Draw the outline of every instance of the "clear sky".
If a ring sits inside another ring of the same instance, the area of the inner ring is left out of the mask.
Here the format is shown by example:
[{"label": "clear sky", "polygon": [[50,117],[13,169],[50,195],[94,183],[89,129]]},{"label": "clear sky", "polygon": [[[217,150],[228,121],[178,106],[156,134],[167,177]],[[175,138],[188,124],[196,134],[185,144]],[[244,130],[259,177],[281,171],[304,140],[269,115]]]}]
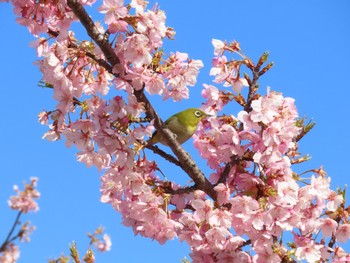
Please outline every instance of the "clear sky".
[{"label": "clear sky", "polygon": [[[159,5],[167,14],[167,24],[176,30],[175,40],[165,45],[166,51],[180,51],[189,53],[190,57],[203,60],[205,68],[200,73],[197,86],[191,89],[190,100],[175,104],[155,99],[160,115],[165,119],[173,113],[190,106],[199,106],[202,101],[200,94],[203,83],[211,84],[210,70],[213,51],[210,39],[237,40],[246,55],[256,61],[265,50],[271,51],[270,57],[275,63],[275,67],[260,80],[260,87],[264,93],[267,86],[295,99],[300,115],[313,118],[317,124],[312,132],[300,143],[300,151],[311,154],[312,160],[299,171],[323,166],[331,177],[333,189],[348,183],[350,177],[348,163],[350,142],[349,105],[350,91],[349,72],[350,50],[350,2],[346,0],[331,1],[321,0],[266,1],[255,0],[181,1],[159,0]],[[76,149],[67,149],[62,141],[51,143],[40,138],[48,128],[37,123],[37,114],[44,109],[51,110],[55,104],[50,90],[40,88],[37,84],[41,77],[39,70],[33,63],[36,59],[36,52],[28,45],[33,39],[26,29],[16,24],[11,5],[0,3],[0,79],[1,101],[0,106],[1,122],[0,135],[2,147],[0,154],[0,244],[4,240],[16,216],[7,206],[7,198],[13,194],[12,185],[19,184],[33,176],[39,177],[38,188],[42,195],[39,201],[40,212],[25,215],[22,220],[29,220],[38,228],[31,237],[31,243],[20,245],[21,254],[20,263],[35,262],[45,262],[50,258],[69,253],[68,244],[73,240],[77,242],[80,253],[84,253],[88,243],[85,233],[103,225],[112,238],[112,250],[104,254],[96,254],[97,262],[161,262],[176,263],[190,252],[188,247],[177,240],[172,241],[162,246],[156,242],[133,235],[132,230],[121,225],[121,217],[110,206],[99,202],[99,175],[96,169],[89,169],[75,160]],[[198,160],[198,155],[190,140],[184,147]],[[238,113],[235,107],[231,113]],[[102,1],[97,1],[98,7]],[[350,246],[346,245],[348,253]]]}]

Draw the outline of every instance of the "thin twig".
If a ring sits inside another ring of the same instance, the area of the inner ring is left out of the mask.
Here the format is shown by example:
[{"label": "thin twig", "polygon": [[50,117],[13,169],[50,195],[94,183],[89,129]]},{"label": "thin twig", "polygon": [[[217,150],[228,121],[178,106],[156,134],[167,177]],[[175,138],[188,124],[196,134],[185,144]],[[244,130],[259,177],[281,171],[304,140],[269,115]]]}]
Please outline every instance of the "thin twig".
[{"label": "thin twig", "polygon": [[67,0],[67,3],[79,20],[85,28],[88,34],[97,44],[98,45],[105,56],[107,60],[111,65],[112,67],[115,65],[120,64],[120,61],[118,57],[115,53],[113,49],[110,44],[106,38],[107,34],[104,33],[106,32],[101,33],[89,15],[81,4],[76,0]]},{"label": "thin twig", "polygon": [[194,186],[188,186],[190,187],[185,187],[174,190],[172,189],[166,189],[166,193],[168,193],[172,195],[178,195],[190,193],[196,190],[196,187]]},{"label": "thin twig", "polygon": [[258,89],[258,80],[260,76],[259,75],[259,68],[255,67],[252,69],[253,79],[249,88],[248,94],[246,102],[247,100],[247,102],[244,108],[244,112],[245,111],[249,113],[252,110],[251,105],[251,104],[254,99],[254,95],[255,95]]},{"label": "thin twig", "polygon": [[5,249],[13,233],[15,228],[19,221],[20,216],[22,215],[23,211],[19,211],[17,215],[16,219],[9,233],[6,238],[6,239],[3,244],[2,244],[0,248],[0,252],[3,252]]},{"label": "thin twig", "polygon": [[[103,59],[99,58],[96,57],[96,55],[88,51],[84,50],[84,51],[86,55],[87,56],[95,61],[101,66],[105,68],[110,74],[114,74],[113,73],[111,65],[109,65],[107,61]],[[58,37],[60,32],[58,31],[54,31],[50,29],[49,29],[47,33],[52,36],[56,38]],[[70,45],[74,48],[78,48],[80,47],[74,44],[75,43],[70,43]]]},{"label": "thin twig", "polygon": [[165,152],[158,147],[154,145],[146,145],[145,147],[151,150],[156,154],[160,155],[161,156],[168,161],[180,167],[181,167],[181,165],[177,159],[173,156]]},{"label": "thin twig", "polygon": [[219,180],[218,180],[217,184],[224,183],[227,178],[229,174],[229,173],[234,165],[238,163],[237,156],[238,155],[232,155],[231,158],[230,162],[227,163],[223,171],[220,176]]}]

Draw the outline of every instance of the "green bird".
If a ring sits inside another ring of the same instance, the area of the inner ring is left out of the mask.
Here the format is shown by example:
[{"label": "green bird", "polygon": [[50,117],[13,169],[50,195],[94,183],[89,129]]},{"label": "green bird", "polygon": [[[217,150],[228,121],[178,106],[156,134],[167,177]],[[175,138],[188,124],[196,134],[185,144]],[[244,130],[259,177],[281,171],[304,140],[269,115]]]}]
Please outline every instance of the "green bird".
[{"label": "green bird", "polygon": [[[179,144],[182,144],[192,137],[196,130],[199,123],[203,118],[211,116],[207,114],[201,110],[196,108],[190,108],[183,111],[177,113],[167,119],[164,123],[169,130],[176,135],[176,139]],[[161,135],[157,131],[153,133],[153,136],[146,143],[146,145],[153,145],[159,142],[160,143],[167,146],[167,143]]]}]

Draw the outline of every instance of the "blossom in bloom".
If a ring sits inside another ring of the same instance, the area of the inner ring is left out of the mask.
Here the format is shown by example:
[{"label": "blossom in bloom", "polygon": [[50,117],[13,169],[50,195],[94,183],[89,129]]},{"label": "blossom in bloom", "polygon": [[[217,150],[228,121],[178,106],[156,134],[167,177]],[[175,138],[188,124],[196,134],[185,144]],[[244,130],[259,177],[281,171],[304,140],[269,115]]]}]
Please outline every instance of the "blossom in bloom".
[{"label": "blossom in bloom", "polygon": [[[284,97],[278,93],[269,91],[266,96],[256,95],[245,107],[243,99],[238,95],[249,82],[241,77],[241,65],[249,65],[249,60],[238,61],[230,60],[224,55],[225,51],[239,51],[238,42],[228,43],[216,39],[212,40],[215,55],[210,72],[216,82],[234,90],[221,90],[211,85],[205,85],[201,95],[207,100],[202,108],[214,115],[234,99],[248,110],[240,111],[237,116],[225,115],[209,118],[201,124],[195,135],[194,145],[212,170],[209,178],[217,197],[215,201],[200,190],[178,194],[175,190],[183,190],[179,184],[157,177],[159,169],[156,163],[147,159],[146,154],[134,152],[133,144],[151,136],[154,129],[152,121],[144,126],[145,105],[139,102],[135,91],[144,91],[178,101],[189,97],[189,87],[196,85],[198,73],[203,66],[202,61],[192,59],[185,53],[177,52],[166,59],[158,57],[165,37],[171,37],[173,31],[165,25],[166,14],[155,7],[151,10],[146,10],[146,0],[134,0],[124,6],[124,0],[104,0],[98,11],[104,14],[109,33],[118,33],[112,45],[120,63],[112,68],[113,74],[97,63],[106,59],[98,46],[90,41],[78,41],[68,27],[74,16],[64,1],[28,1],[14,0],[15,11],[19,16],[18,22],[26,26],[34,34],[55,30],[60,34],[49,38],[38,38],[32,44],[43,59],[39,63],[46,84],[54,87],[53,94],[58,104],[55,110],[39,113],[39,121],[44,124],[52,123],[44,137],[53,141],[65,136],[67,148],[74,145],[78,148],[77,159],[89,166],[95,166],[104,173],[101,177],[101,202],[109,203],[123,216],[123,224],[132,228],[134,233],[157,240],[161,244],[176,237],[189,243],[193,262],[280,262],[283,256],[294,255],[298,260],[315,261],[330,258],[330,249],[312,239],[314,234],[321,230],[324,238],[334,235],[339,242],[344,242],[350,238],[349,224],[344,221],[340,223],[328,217],[344,201],[341,195],[330,190],[330,180],[325,176],[312,176],[310,184],[302,187],[296,182],[291,166],[291,151],[298,151],[296,139],[301,129],[294,124],[298,115],[293,99]],[[36,180],[22,192],[16,187],[17,196],[10,197],[9,205],[14,209],[26,212],[38,209],[35,200],[40,195],[34,188]],[[293,233],[297,229],[300,236],[294,235],[295,247],[288,251],[281,239],[282,233],[287,230]],[[102,239],[93,243],[100,251],[108,251],[112,245],[109,235],[104,235]],[[115,84],[116,92],[125,91],[124,95],[108,96],[110,84]],[[344,258],[347,253],[335,247],[336,256]],[[96,23],[98,33],[104,34],[104,28]],[[91,4],[95,0],[80,0],[80,4]],[[131,7],[134,14],[127,14]],[[192,185],[184,190],[193,190]]]},{"label": "blossom in bloom", "polygon": [[149,10],[146,12],[139,12],[138,15],[137,32],[140,33],[144,34],[149,38],[150,42],[150,47],[153,49],[157,48],[162,46],[163,42],[162,39],[166,36],[167,30],[165,23],[166,17],[164,12],[160,10],[155,11]]},{"label": "blossom in bloom", "polygon": [[194,217],[197,223],[199,223],[207,219],[208,219],[211,214],[213,207],[213,203],[209,200],[205,200],[205,201],[198,199],[196,199],[191,202],[192,207],[195,209]]},{"label": "blossom in bloom", "polygon": [[110,236],[108,234],[104,234],[101,241],[101,239],[100,239],[93,243],[96,248],[100,251],[102,252],[109,251],[111,248],[112,244]]},{"label": "blossom in bloom", "polygon": [[278,244],[273,244],[271,238],[266,238],[262,236],[262,237],[256,240],[253,245],[256,255],[253,256],[253,262],[256,263],[262,263],[269,262],[274,263],[281,262],[281,258],[273,251],[272,247],[277,245]]},{"label": "blossom in bloom", "polygon": [[228,203],[229,198],[230,194],[230,189],[225,184],[221,183],[214,187],[214,189],[217,193],[218,198],[217,200],[220,205],[222,205],[226,203]]},{"label": "blossom in bloom", "polygon": [[308,191],[309,194],[314,196],[323,200],[327,199],[331,193],[330,188],[330,179],[329,177],[325,177],[317,176],[318,177],[312,176],[311,179],[311,186]]},{"label": "blossom in bloom", "polygon": [[136,13],[142,13],[147,5],[148,2],[143,0],[131,0],[130,7],[131,5],[131,7],[136,9]]},{"label": "blossom in bloom", "polygon": [[60,139],[60,135],[57,131],[53,130],[50,130],[46,132],[42,137],[42,139],[47,139],[49,141],[55,141]]},{"label": "blossom in bloom", "polygon": [[[213,168],[217,168],[221,162],[225,163],[230,161],[230,157],[232,154],[236,154],[239,156],[244,152],[240,144],[240,139],[238,133],[235,128],[231,125],[223,122],[215,118],[210,118],[208,121],[210,127],[209,131],[203,131],[203,134],[199,134],[199,131],[194,137],[194,145],[199,151],[202,157],[208,160],[208,164]],[[234,119],[234,117],[231,118]]]},{"label": "blossom in bloom", "polygon": [[108,31],[112,34],[119,32],[125,32],[127,31],[128,23],[123,20],[117,20],[113,22],[108,25]]},{"label": "blossom in bloom", "polygon": [[226,210],[214,209],[210,214],[208,222],[211,226],[216,226],[220,227],[220,226],[224,227],[228,229],[231,227],[232,217],[232,213]]},{"label": "blossom in bloom", "polygon": [[99,7],[99,11],[104,14],[105,14],[105,20],[106,24],[110,24],[114,22],[119,18],[123,18],[127,15],[128,11],[126,7],[124,5],[124,1],[122,0],[103,0],[103,4]]},{"label": "blossom in bloom", "polygon": [[278,190],[278,195],[276,199],[275,204],[281,205],[284,207],[294,207],[298,202],[298,193],[299,187],[297,183],[293,180],[287,180],[289,181],[279,182],[276,187]]},{"label": "blossom in bloom", "polygon": [[327,237],[332,235],[335,234],[336,230],[338,226],[338,223],[334,220],[330,218],[322,218],[320,221],[320,228],[322,232],[323,237]]},{"label": "blossom in bloom", "polygon": [[209,114],[214,113],[212,112],[220,111],[223,107],[225,105],[221,99],[220,101],[220,92],[216,87],[211,85],[203,84],[204,88],[201,92],[202,97],[208,100],[205,103],[205,107],[208,111]]},{"label": "blossom in bloom", "polygon": [[336,247],[334,255],[334,258],[333,262],[349,262],[350,260],[350,254],[346,253],[346,251],[341,247]]},{"label": "blossom in bloom", "polygon": [[149,39],[145,35],[139,34],[133,34],[132,36],[128,37],[126,41],[125,40],[124,51],[124,55],[125,59],[131,63],[136,67],[142,67],[142,65],[149,65],[152,61],[152,57],[150,53],[149,43]]},{"label": "blossom in bloom", "polygon": [[38,116],[38,120],[41,124],[46,125],[48,124],[49,117],[49,113],[45,111],[43,111],[39,113]]},{"label": "blossom in bloom", "polygon": [[[245,111],[240,111],[237,116],[238,120],[244,125],[244,130],[249,131],[257,131],[257,132],[261,130],[261,127],[257,124],[259,123],[254,122],[251,118],[251,114],[250,114]],[[258,141],[257,139],[256,141]]]},{"label": "blossom in bloom", "polygon": [[227,241],[232,235],[226,228],[222,227],[213,227],[207,231],[205,235],[208,243],[211,247],[211,250],[214,251],[219,251],[224,249]]},{"label": "blossom in bloom", "polygon": [[188,99],[189,97],[189,91],[187,87],[182,81],[181,77],[175,77],[177,78],[172,78],[168,83],[169,89],[166,89],[164,95],[163,100],[165,100],[172,97],[173,101],[180,101],[183,99]]},{"label": "blossom in bloom", "polygon": [[165,89],[165,86],[164,79],[161,74],[155,73],[151,73],[147,71],[143,74],[142,75],[142,79],[145,85],[145,89],[148,93],[153,94],[157,94],[162,95]]},{"label": "blossom in bloom", "polygon": [[37,40],[31,42],[30,45],[32,47],[36,48],[38,58],[44,55],[48,50],[48,42],[46,38],[44,38],[38,37]]},{"label": "blossom in bloom", "polygon": [[339,225],[335,234],[337,240],[340,242],[344,243],[348,241],[350,237],[350,224],[346,223]]},{"label": "blossom in bloom", "polygon": [[215,76],[215,78],[213,81],[216,83],[221,83],[225,81],[228,77],[230,73],[230,72],[227,65],[227,60],[226,56],[222,56],[218,57],[215,57],[212,61],[212,67],[209,74],[212,76]]},{"label": "blossom in bloom", "polygon": [[165,63],[166,66],[164,76],[168,81],[166,85],[167,89],[165,91],[163,99],[173,98],[174,101],[179,101],[189,96],[189,91],[187,86],[194,86],[197,80],[197,76],[199,72],[199,69],[203,67],[202,61],[198,60],[188,60],[188,54],[179,52],[175,52],[177,53],[171,55]]},{"label": "blossom in bloom", "polygon": [[216,39],[212,39],[212,44],[214,47],[214,55],[216,56],[220,56],[224,53],[225,43],[223,41]]},{"label": "blossom in bloom", "polygon": [[[66,1],[49,1],[44,4],[40,2],[34,1],[28,1],[14,0],[12,2],[14,6],[14,11],[17,16],[18,14],[17,22],[22,25],[27,27],[31,34],[37,36],[41,33],[47,33],[49,29],[57,32],[68,28],[73,20],[74,16],[73,12],[68,8]],[[90,1],[84,1],[83,5],[84,4],[89,4],[95,0]]]},{"label": "blossom in bloom", "polygon": [[[239,78],[237,77],[231,80],[227,80],[228,84],[231,85],[233,89],[237,94],[241,93],[241,89],[242,91],[243,87],[247,87],[249,86],[247,80],[244,78]],[[224,84],[224,86],[227,86],[227,84]]]},{"label": "blossom in bloom", "polygon": [[17,195],[15,196],[11,196],[8,202],[9,205],[12,209],[20,211],[26,213],[30,211],[38,211],[39,207],[35,200],[36,199],[40,197],[40,193],[35,189],[38,179],[39,178],[32,177],[29,185],[25,183],[25,187],[24,191],[20,191],[18,186],[14,184],[14,191],[15,191]]},{"label": "blossom in bloom", "polygon": [[331,191],[328,197],[327,208],[330,211],[334,212],[339,206],[341,204],[344,202],[344,199],[342,195],[337,193],[333,191]]},{"label": "blossom in bloom", "polygon": [[253,101],[251,105],[252,107],[252,111],[250,115],[251,120],[257,123],[261,121],[265,124],[270,124],[279,113],[279,108],[282,103],[283,99],[282,95],[272,92],[271,92],[265,97],[261,97],[258,99]]},{"label": "blossom in bloom", "polygon": [[294,237],[295,243],[297,247],[295,253],[296,258],[299,260],[307,260],[307,262],[315,262],[321,259],[321,249],[325,246],[318,244],[311,239],[294,235]]},{"label": "blossom in bloom", "polygon": [[16,263],[18,260],[20,256],[20,252],[18,246],[12,243],[9,243],[5,248],[5,250],[1,253],[0,254],[0,262],[3,263]]}]

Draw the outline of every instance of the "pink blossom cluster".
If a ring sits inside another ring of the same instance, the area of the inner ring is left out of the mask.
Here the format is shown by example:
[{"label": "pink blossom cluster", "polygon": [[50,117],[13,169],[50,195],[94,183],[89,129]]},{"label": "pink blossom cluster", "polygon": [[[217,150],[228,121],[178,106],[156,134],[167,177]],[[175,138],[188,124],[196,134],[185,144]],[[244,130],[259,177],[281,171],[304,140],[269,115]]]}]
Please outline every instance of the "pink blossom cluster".
[{"label": "pink blossom cluster", "polygon": [[102,240],[99,240],[96,242],[94,244],[99,251],[104,252],[109,251],[111,249],[111,245],[112,245],[110,236],[108,234],[104,234]]},{"label": "pink blossom cluster", "polygon": [[240,77],[240,65],[233,60],[228,62],[228,58],[224,55],[223,55],[225,51],[236,52],[238,51],[239,47],[236,42],[228,44],[227,43],[217,39],[213,39],[212,43],[214,47],[214,55],[217,56],[213,59],[212,64],[213,66],[210,71],[210,75],[215,76],[214,83],[223,83],[223,87],[231,87],[236,93],[240,93],[243,87],[249,86],[246,79]]},{"label": "pink blossom cluster", "polygon": [[[54,98],[58,103],[54,111],[45,111],[39,114],[39,121],[43,124],[47,124],[51,118],[50,130],[43,137],[51,141],[65,137],[67,146],[75,145],[80,150],[76,158],[89,166],[95,165],[100,169],[112,166],[133,159],[134,154],[130,147],[138,140],[142,140],[145,135],[150,136],[152,131],[152,126],[130,126],[131,120],[140,118],[144,111],[143,105],[137,102],[134,92],[143,88],[150,94],[160,94],[165,99],[171,98],[178,101],[189,96],[188,86],[195,86],[199,69],[203,66],[202,61],[189,59],[188,54],[177,52],[163,59],[162,54],[157,51],[165,37],[171,35],[171,30],[165,26],[165,13],[156,9],[146,11],[142,1],[132,1],[131,6],[136,9],[136,15],[131,15],[121,1],[104,1],[99,10],[106,15],[105,22],[110,26],[113,22],[129,21],[128,27],[135,29],[133,33],[118,30],[114,50],[121,63],[112,68],[113,74],[96,61],[105,58],[99,47],[89,41],[78,41],[73,32],[62,29],[53,43],[44,38],[39,38],[31,44],[37,49],[38,56],[44,58],[38,63],[43,74],[43,81],[53,88]],[[127,92],[107,100],[101,98],[110,94],[110,88],[113,84],[117,90]],[[73,114],[78,115],[76,120],[72,119]],[[102,33],[103,27],[96,25]]]},{"label": "pink blossom cluster", "polygon": [[104,228],[100,227],[96,229],[93,234],[88,233],[88,237],[90,238],[90,243],[98,249],[98,251],[103,252],[109,251],[111,249],[112,243],[111,239],[109,235],[105,233],[103,235],[103,229]]},{"label": "pink blossom cluster", "polygon": [[[296,259],[311,262],[319,260],[329,260],[331,253],[337,250],[326,246],[326,240],[332,237],[339,242],[346,242],[350,237],[350,225],[345,220],[342,224],[331,217],[323,216],[327,214],[335,213],[344,201],[342,194],[330,190],[330,179],[321,173],[312,176],[308,185],[302,187],[296,180],[288,153],[298,147],[295,138],[300,134],[300,128],[296,126],[297,112],[293,99],[284,97],[277,92],[268,92],[267,96],[262,96],[252,101],[250,111],[243,110],[235,116],[226,116],[219,118],[210,118],[198,131],[194,138],[194,145],[211,168],[217,171],[210,176],[218,195],[217,199],[218,205],[225,205],[226,209],[217,209],[211,200],[205,199],[189,202],[194,209],[193,216],[197,224],[196,231],[184,238],[190,245],[193,253],[192,258],[197,262],[281,262],[281,256],[289,250],[286,244],[273,242],[275,238],[279,239],[288,232],[294,236],[295,249],[293,251]],[[225,93],[210,85],[204,85],[203,97],[207,99],[205,107],[211,111],[220,110],[229,102]],[[242,251],[236,249],[249,239],[256,255],[252,256]],[[226,163],[235,163],[239,158],[245,160],[232,166],[225,181],[221,179]],[[209,238],[211,232],[216,234],[212,245]],[[205,229],[200,236],[198,226]],[[238,242],[232,247],[231,240]],[[321,231],[322,238],[316,239]],[[214,69],[218,65],[214,63]]]},{"label": "pink blossom cluster", "polygon": [[39,198],[40,197],[40,193],[35,189],[38,179],[32,176],[30,184],[24,184],[25,188],[24,191],[20,191],[18,186],[14,184],[14,190],[17,194],[15,196],[11,196],[8,202],[9,205],[12,209],[27,213],[30,211],[38,211],[39,209],[38,205],[35,199]]},{"label": "pink blossom cluster", "polygon": [[20,256],[20,252],[18,246],[12,243],[11,243],[7,245],[5,249],[0,255],[0,263],[16,263]]},{"label": "pink blossom cluster", "polygon": [[136,162],[116,166],[108,170],[101,178],[102,183],[101,188],[102,195],[101,201],[107,203],[111,203],[116,210],[122,213],[124,225],[132,227],[135,233],[147,237],[154,239],[162,244],[171,239],[177,237],[177,231],[183,226],[176,220],[172,219],[166,209],[170,203],[170,195],[163,193],[162,186],[167,183],[158,179],[155,174],[156,164],[145,159],[138,159]]},{"label": "pink blossom cluster", "polygon": [[[23,0],[11,0],[14,7],[14,12],[17,16],[17,22],[22,25],[27,27],[30,33],[36,36],[42,33],[46,33],[51,30],[52,31],[57,31],[69,28],[70,24],[74,19],[74,15],[71,11],[67,4],[65,0],[57,0],[41,1],[29,0],[31,1]],[[91,5],[96,1],[94,0],[81,0],[80,3],[86,5],[86,4]]]},{"label": "pink blossom cluster", "polygon": [[[216,114],[230,105],[235,98],[245,109],[235,114],[211,117],[201,124],[194,138],[194,144],[212,171],[208,177],[216,194],[216,198],[211,198],[201,189],[189,190],[174,182],[157,177],[158,164],[147,158],[147,154],[135,151],[134,144],[142,142],[152,135],[154,129],[152,120],[143,120],[146,111],[144,103],[139,103],[134,92],[143,90],[150,95],[156,94],[179,101],[190,96],[188,87],[196,85],[198,72],[203,66],[202,61],[190,59],[186,53],[178,52],[165,55],[161,48],[165,37],[172,38],[175,32],[165,25],[165,13],[155,6],[152,10],[146,10],[146,2],[142,0],[133,0],[127,5],[121,0],[104,0],[99,10],[105,17],[108,33],[96,22],[95,28],[103,38],[113,35],[110,46],[119,63],[111,65],[97,44],[91,41],[79,41],[67,27],[74,17],[64,1],[41,3],[22,1],[13,1],[17,15],[21,15],[20,22],[28,26],[33,35],[49,31],[56,34],[53,39],[38,37],[33,44],[42,60],[38,62],[46,87],[53,87],[53,96],[57,102],[56,109],[39,113],[39,121],[43,124],[48,124],[50,129],[43,137],[51,141],[65,138],[66,147],[75,146],[78,150],[77,159],[89,166],[94,166],[105,172],[101,177],[101,202],[111,204],[115,210],[122,214],[124,225],[131,227],[135,233],[156,240],[162,244],[176,237],[190,245],[193,262],[280,262],[284,259],[293,258],[310,262],[348,257],[338,244],[350,238],[350,228],[346,216],[339,215],[344,202],[342,193],[330,190],[330,178],[320,171],[315,171],[306,186],[292,169],[291,152],[297,152],[297,139],[302,129],[296,124],[298,115],[293,99],[284,97],[278,93],[269,90],[265,96],[256,94],[244,101],[239,96],[249,84],[250,79],[241,77],[242,67],[246,62],[237,42],[229,43],[214,39],[214,57],[210,73],[216,84],[222,84],[225,89],[221,90],[212,85],[205,85],[201,95],[206,99],[203,107],[209,114]],[[11,198],[10,205],[15,209],[36,210],[35,203],[31,202],[36,193],[28,191],[25,195],[18,191],[20,198]],[[110,242],[106,235],[104,242],[95,244],[103,250],[109,250]],[[243,60],[228,59],[224,52],[237,53]],[[290,245],[282,237],[290,235],[293,241]],[[33,14],[33,10],[39,10],[40,16]],[[94,1],[82,1],[91,5]]]}]

